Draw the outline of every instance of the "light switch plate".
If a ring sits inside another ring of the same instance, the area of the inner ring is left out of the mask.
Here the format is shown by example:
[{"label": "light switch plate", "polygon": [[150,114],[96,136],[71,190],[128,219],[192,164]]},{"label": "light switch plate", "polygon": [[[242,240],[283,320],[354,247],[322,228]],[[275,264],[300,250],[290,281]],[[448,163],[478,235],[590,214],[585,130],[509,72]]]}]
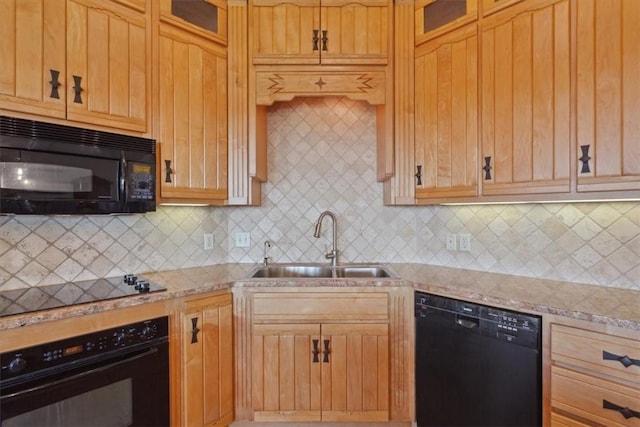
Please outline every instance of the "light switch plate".
[{"label": "light switch plate", "polygon": [[203,240],[203,249],[206,250],[212,250],[214,245],[214,237],[213,233],[204,233]]}]

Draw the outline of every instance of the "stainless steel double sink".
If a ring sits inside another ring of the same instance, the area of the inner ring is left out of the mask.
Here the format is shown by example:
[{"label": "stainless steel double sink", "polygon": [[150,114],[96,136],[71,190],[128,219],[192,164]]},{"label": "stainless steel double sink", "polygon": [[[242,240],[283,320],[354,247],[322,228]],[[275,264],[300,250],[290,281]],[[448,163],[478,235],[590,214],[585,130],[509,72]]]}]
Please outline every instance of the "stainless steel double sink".
[{"label": "stainless steel double sink", "polygon": [[397,277],[387,268],[376,264],[351,264],[339,265],[335,267],[327,265],[315,264],[274,264],[259,267],[250,274],[250,278],[343,278],[347,279],[356,278],[393,278]]}]

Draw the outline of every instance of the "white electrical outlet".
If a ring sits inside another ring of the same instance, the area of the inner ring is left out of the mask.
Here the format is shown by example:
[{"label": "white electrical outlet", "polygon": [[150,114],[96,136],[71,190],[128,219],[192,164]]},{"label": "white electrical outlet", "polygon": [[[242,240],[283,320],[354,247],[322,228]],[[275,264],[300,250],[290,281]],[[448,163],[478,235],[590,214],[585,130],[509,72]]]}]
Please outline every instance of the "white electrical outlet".
[{"label": "white electrical outlet", "polygon": [[212,250],[214,246],[214,237],[213,233],[204,233],[203,240],[203,249],[206,250]]},{"label": "white electrical outlet", "polygon": [[459,237],[459,247],[460,251],[470,251],[470,244],[471,236],[468,234],[460,234]]},{"label": "white electrical outlet", "polygon": [[454,234],[448,233],[446,237],[446,244],[447,250],[454,251],[456,250],[456,235]]},{"label": "white electrical outlet", "polygon": [[236,247],[246,248],[250,247],[250,233],[246,232],[236,232],[234,238]]}]

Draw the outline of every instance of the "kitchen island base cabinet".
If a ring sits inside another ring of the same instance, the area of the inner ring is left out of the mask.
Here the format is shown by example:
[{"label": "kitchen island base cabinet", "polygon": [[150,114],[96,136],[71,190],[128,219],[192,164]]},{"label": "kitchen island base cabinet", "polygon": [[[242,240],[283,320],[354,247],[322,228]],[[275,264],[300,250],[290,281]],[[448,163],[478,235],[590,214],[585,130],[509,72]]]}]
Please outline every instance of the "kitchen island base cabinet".
[{"label": "kitchen island base cabinet", "polygon": [[232,298],[230,293],[187,301],[182,319],[182,376],[183,380],[182,391],[182,408],[183,412],[180,425],[197,427],[228,426],[233,420],[233,355]]}]

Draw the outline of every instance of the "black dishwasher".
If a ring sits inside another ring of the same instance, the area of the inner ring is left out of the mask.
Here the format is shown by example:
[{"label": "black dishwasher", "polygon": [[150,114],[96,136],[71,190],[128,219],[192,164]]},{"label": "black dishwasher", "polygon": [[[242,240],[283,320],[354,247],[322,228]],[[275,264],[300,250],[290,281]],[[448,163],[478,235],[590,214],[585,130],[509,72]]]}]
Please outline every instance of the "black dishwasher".
[{"label": "black dishwasher", "polygon": [[418,427],[439,426],[484,426],[491,427],[542,426],[541,343],[541,317],[467,302],[419,292],[415,293],[416,362],[416,418]]}]

